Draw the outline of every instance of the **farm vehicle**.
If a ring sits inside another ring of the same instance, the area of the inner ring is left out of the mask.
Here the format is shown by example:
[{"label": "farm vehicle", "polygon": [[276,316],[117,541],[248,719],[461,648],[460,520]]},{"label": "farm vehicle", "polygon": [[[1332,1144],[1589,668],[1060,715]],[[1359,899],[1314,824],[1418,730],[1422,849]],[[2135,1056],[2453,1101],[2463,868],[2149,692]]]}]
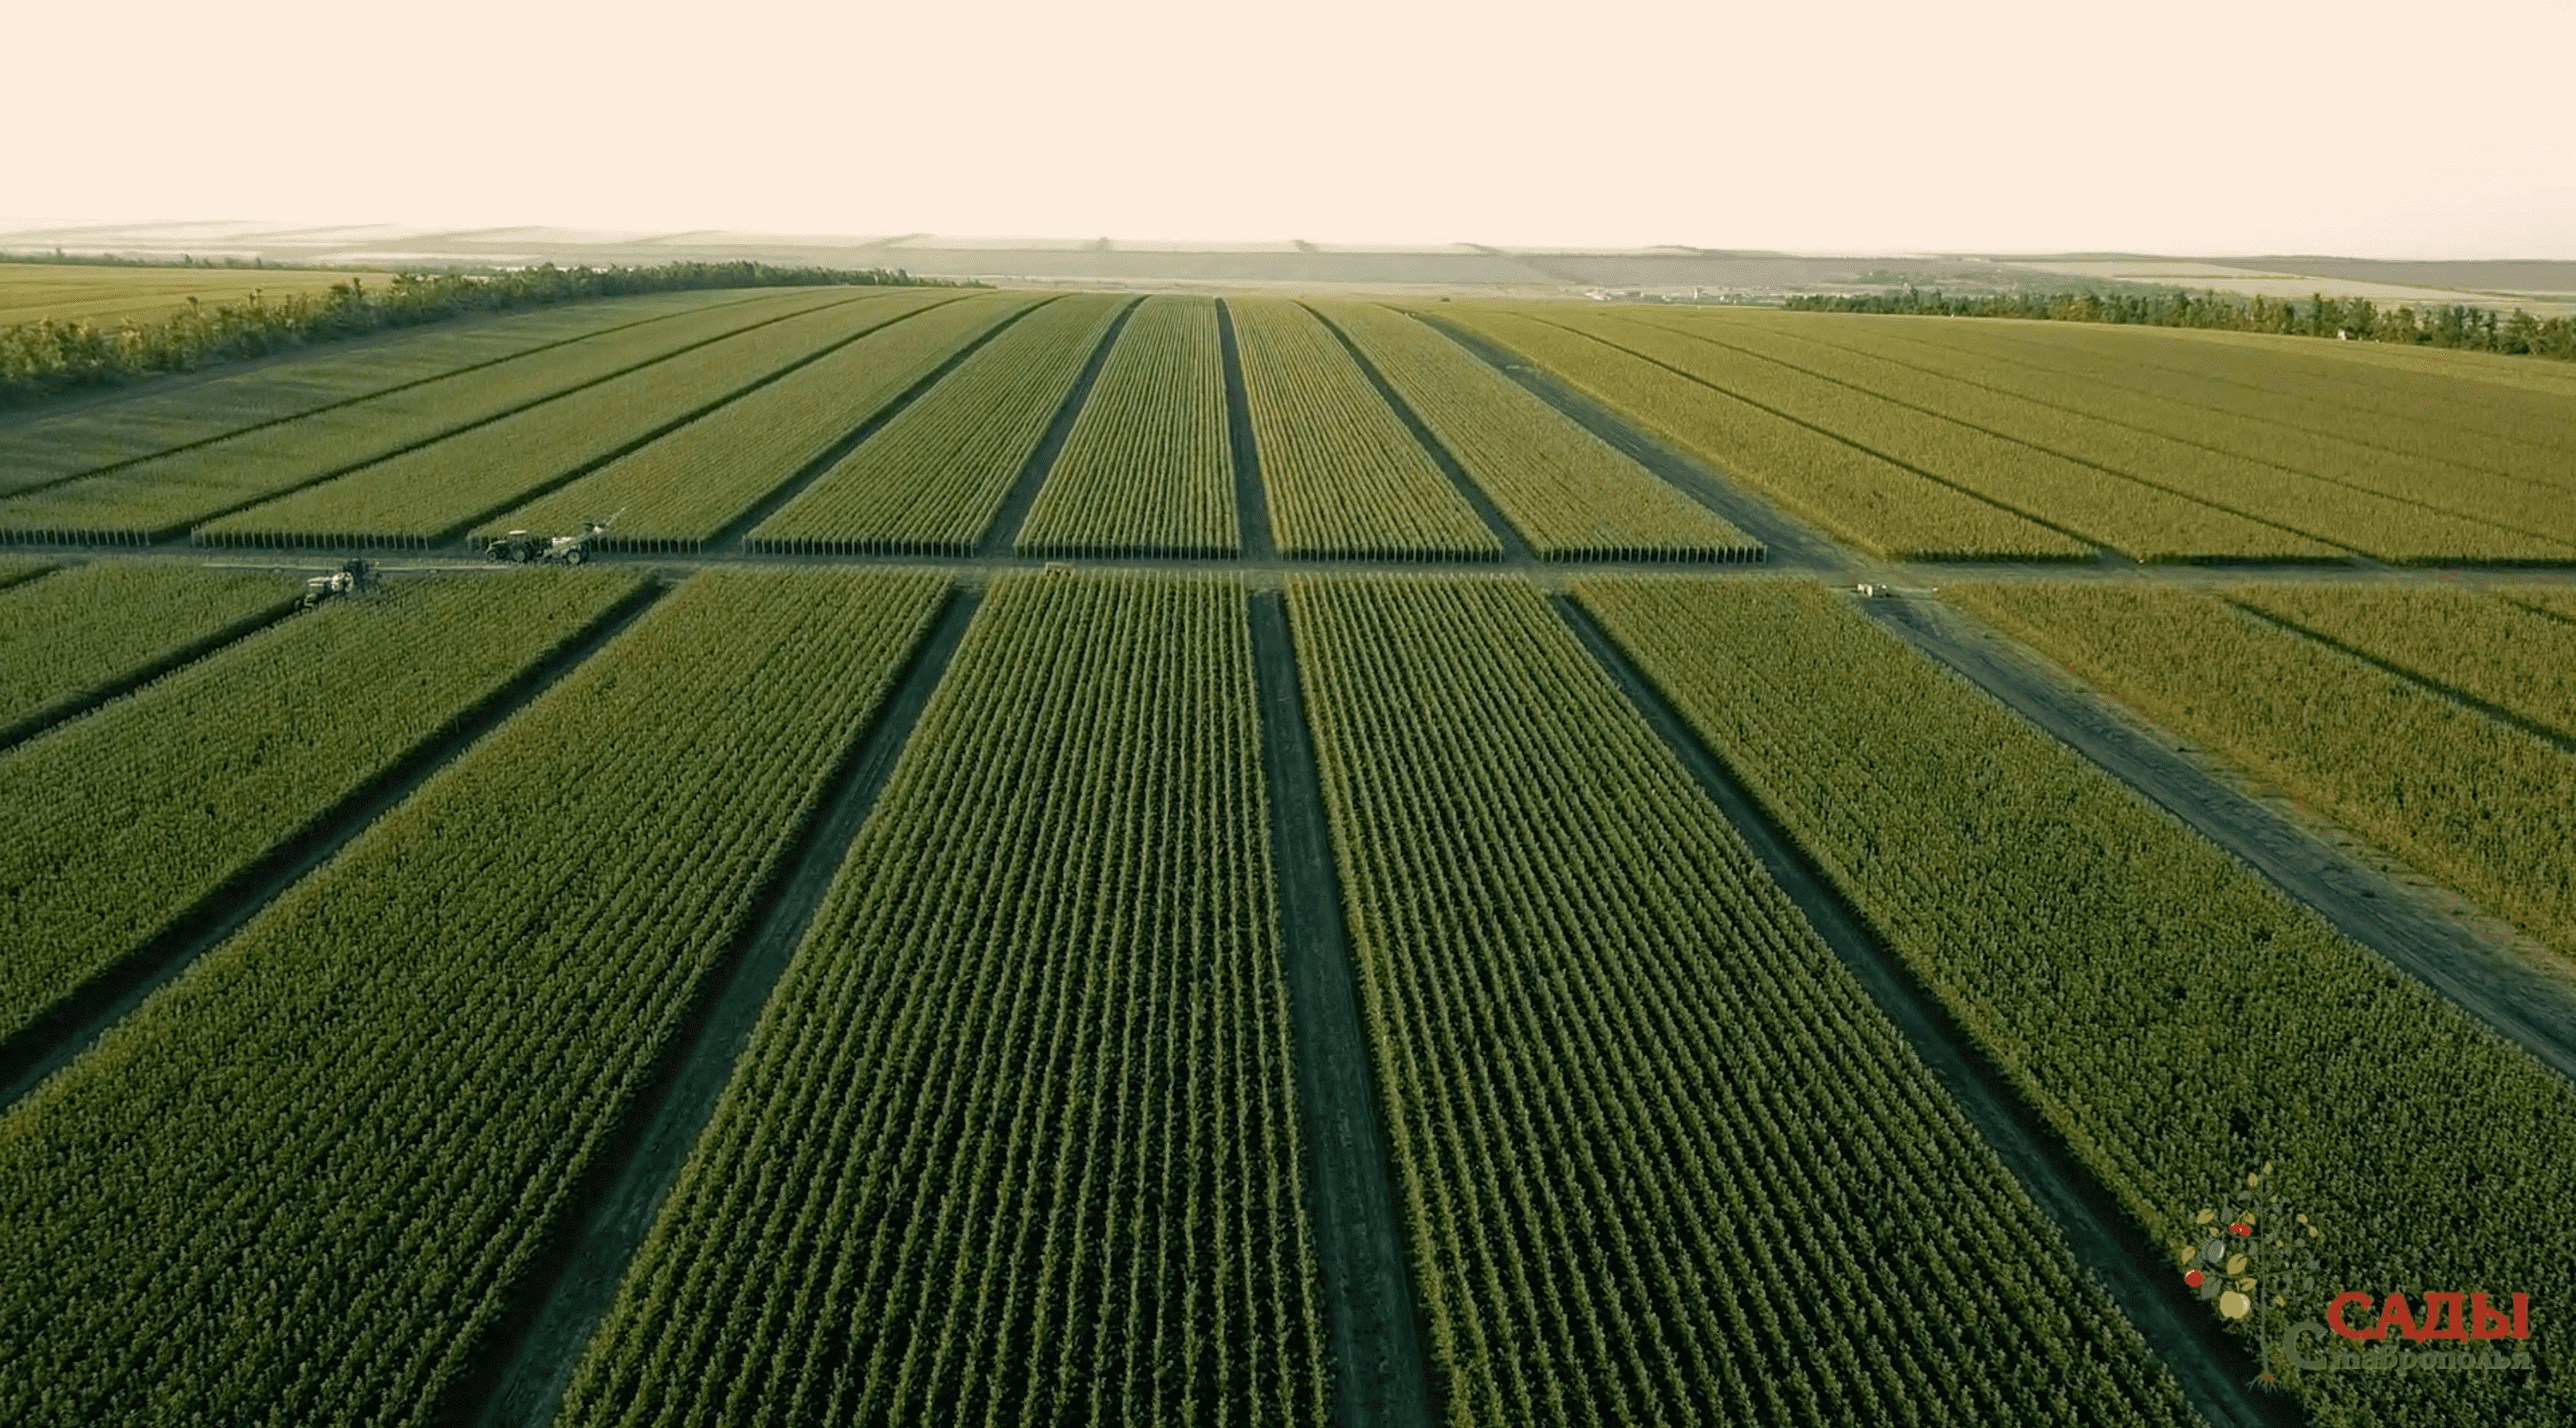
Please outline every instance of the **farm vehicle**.
[{"label": "farm vehicle", "polygon": [[336,573],[311,577],[306,580],[300,608],[308,610],[334,597],[358,594],[374,585],[376,572],[369,561],[354,558],[345,561]]},{"label": "farm vehicle", "polygon": [[513,530],[487,541],[485,552],[488,559],[512,563],[551,562],[574,566],[582,565],[590,556],[592,543],[607,532],[618,516],[613,516],[605,521],[585,522],[578,533],[566,535],[544,535],[525,530]]},{"label": "farm vehicle", "polygon": [[579,565],[588,560],[590,542],[606,528],[605,523],[585,523],[581,532],[570,535],[546,535],[524,530],[513,530],[487,541],[485,555],[492,560],[513,563],[545,562]]}]

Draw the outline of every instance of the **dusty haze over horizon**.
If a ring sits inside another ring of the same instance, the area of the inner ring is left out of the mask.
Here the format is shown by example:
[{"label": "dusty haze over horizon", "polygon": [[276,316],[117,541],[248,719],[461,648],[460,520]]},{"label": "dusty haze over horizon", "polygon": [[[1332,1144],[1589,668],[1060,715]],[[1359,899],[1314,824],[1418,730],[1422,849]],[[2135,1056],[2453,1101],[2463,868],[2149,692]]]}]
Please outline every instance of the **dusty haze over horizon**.
[{"label": "dusty haze over horizon", "polygon": [[579,0],[542,9],[466,0],[430,15],[269,0],[218,8],[146,0],[111,10],[48,6],[15,15],[18,103],[54,130],[0,165],[0,212],[32,220],[210,219],[813,234],[1167,235],[1179,240],[1625,248],[1664,244],[1809,253],[2164,253],[2576,259],[2576,131],[2550,78],[2576,50],[2576,7],[2533,0],[2467,0],[2444,9],[2437,36],[2415,9],[2296,0],[2193,1],[2104,18],[2030,0],[1980,0],[1939,12],[1869,0],[1796,9],[1618,0],[1578,10],[1320,0],[1295,13],[1223,14],[1161,0],[1113,0],[1080,13],[1014,0],[871,13],[759,1],[722,10]]}]

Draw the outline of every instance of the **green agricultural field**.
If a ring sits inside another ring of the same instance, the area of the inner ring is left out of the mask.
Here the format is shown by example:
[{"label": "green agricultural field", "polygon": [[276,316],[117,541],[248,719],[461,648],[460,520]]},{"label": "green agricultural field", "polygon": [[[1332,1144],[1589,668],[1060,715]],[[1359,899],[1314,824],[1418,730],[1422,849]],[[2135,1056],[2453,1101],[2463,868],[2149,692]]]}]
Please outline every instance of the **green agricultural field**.
[{"label": "green agricultural field", "polygon": [[1269,532],[1278,550],[1302,556],[1499,556],[1503,543],[1444,474],[1311,310],[1289,301],[1272,299],[1228,303],[1241,353],[1241,378],[1268,502]]},{"label": "green agricultural field", "polygon": [[[447,479],[420,492],[424,501],[437,501],[442,486],[476,476],[504,485],[525,475],[520,449],[500,461],[489,446],[495,428],[582,452],[604,434],[552,424],[564,401],[597,403],[603,386],[665,398],[660,379],[702,347],[734,337],[766,347],[762,332],[821,304],[836,307],[853,301],[844,294],[806,292],[685,305],[644,321],[623,321],[567,340],[538,343],[494,362],[448,348],[433,374],[276,421],[249,425],[32,484],[0,501],[0,533],[24,540],[125,544],[152,542],[194,526],[214,541],[223,517],[263,503],[327,502],[326,508],[349,516],[354,494],[378,493],[392,504],[410,485],[386,492],[385,468]],[[287,520],[253,522],[247,536],[331,534],[297,530],[290,505]],[[691,364],[686,375],[714,381],[754,379],[738,367]],[[349,523],[370,537],[398,531],[388,523],[375,531],[362,515]],[[94,411],[83,416],[93,426],[107,418]]]},{"label": "green agricultural field", "polygon": [[1227,555],[1239,552],[1218,318],[1213,301],[1166,297],[1142,303],[1101,370],[1101,384],[1085,403],[1015,545],[1021,553]]},{"label": "green agricultural field", "polygon": [[983,538],[1069,402],[1081,374],[1130,315],[1132,304],[1102,296],[1074,294],[1039,306],[970,356],[958,368],[750,533],[754,549],[780,552],[837,551],[969,554]]},{"label": "green agricultural field", "polygon": [[[1923,659],[1817,585],[1609,578],[1579,586],[1580,598],[1690,722],[2141,1223],[2166,1241],[2187,1241],[2201,1198],[2252,1159],[2277,1160],[2286,1190],[2335,1240],[2322,1250],[2330,1279],[2351,1285],[2393,1260],[2418,1284],[2510,1279],[2544,1302],[2576,1294],[2569,1258],[2523,1226],[2560,1225],[2576,1205],[2576,1087],[2341,936],[2152,805]],[[2515,1398],[2472,1399],[2451,1381],[2291,1373],[2301,1398],[2378,1422],[2437,1422],[2477,1401],[2484,1419],[2510,1416]],[[2424,1220],[2407,1203],[2465,1182],[2492,1186],[2476,1222]],[[2219,665],[2230,689],[2298,691],[2292,679]],[[2138,621],[2183,645],[2208,632],[2161,611]],[[1837,695],[1857,685],[1874,693],[1866,703]],[[2576,1406],[2552,1391],[2553,1416]]]},{"label": "green agricultural field", "polygon": [[904,301],[866,314],[882,320],[855,340],[541,497],[482,524],[476,534],[487,538],[514,529],[571,528],[586,520],[614,517],[610,549],[700,551],[797,474],[962,351],[1026,310],[1028,296],[998,294],[971,298]]},{"label": "green agricultural field", "polygon": [[78,566],[12,594],[0,607],[0,744],[10,743],[204,650],[220,646],[290,609],[299,597],[271,576],[174,564],[110,562]]},{"label": "green agricultural field", "polygon": [[[510,360],[698,310],[733,308],[772,296],[762,292],[687,292],[622,298],[456,322],[327,352],[273,358],[254,373],[216,375],[149,390],[55,416],[38,411],[0,427],[0,493],[31,491],[300,418],[316,417],[332,408],[488,367],[497,380],[427,389],[425,406],[454,423],[484,403],[492,411],[543,393],[551,378],[573,376],[554,362],[507,367]],[[353,412],[380,444],[406,428],[384,420],[392,405]],[[272,460],[294,448],[234,447],[252,460]],[[583,357],[607,344],[579,348]]]},{"label": "green agricultural field", "polygon": [[2159,330],[1670,306],[842,288],[659,295],[455,324],[0,424],[0,1422],[394,1424],[2450,1424],[2576,1421],[2576,436],[2576,383],[2462,355]]},{"label": "green agricultural field", "polygon": [[915,293],[860,297],[841,293],[760,313],[758,319],[507,415],[297,489],[196,527],[197,540],[214,544],[347,545],[421,545],[451,538],[534,495],[552,489],[652,437],[721,408],[911,311],[924,300]]},{"label": "green agricultural field", "polygon": [[1282,952],[1265,812],[1252,651],[1240,584],[1192,579],[1078,580],[1020,574],[988,596],[816,919],[577,1379],[569,1422],[702,1421],[716,1403],[763,1403],[789,1421],[1025,1420],[1096,1416],[1104,1398],[1149,1421],[1319,1422],[1325,1417],[1318,1288],[1304,1194]]},{"label": "green agricultural field", "polygon": [[[2562,727],[2532,726],[2480,701],[2464,684],[2534,703],[2563,727],[2566,705],[2542,693],[2566,668],[2568,627],[2505,602],[2473,610],[2447,610],[2428,602],[2362,615],[2347,644],[2299,622],[2304,591],[2278,597],[2260,588],[2209,595],[2174,589],[2055,587],[2017,583],[1961,587],[1955,599],[2075,668],[2092,683],[2136,702],[2169,728],[2222,749],[2499,912],[2564,953],[2576,956],[2576,888],[2566,851],[2576,845],[2576,760]],[[2516,651],[2479,619],[2531,628],[2537,647]],[[2491,667],[2462,668],[2474,656]]]},{"label": "green agricultural field", "polygon": [[1345,304],[1318,308],[1373,366],[1534,550],[1547,559],[1721,559],[1758,557],[1759,545],[1453,343],[1414,321],[1375,305]]},{"label": "green agricultural field", "polygon": [[[2576,515],[2568,500],[2576,438],[2562,393],[2536,391],[2471,353],[2450,364],[2341,368],[2294,340],[2192,341],[2212,334],[2108,332],[2075,324],[1872,317],[1730,309],[1450,306],[1439,315],[1492,338],[1600,400],[1701,449],[1792,509],[1883,553],[2023,556],[2035,547],[1997,526],[1958,546],[1922,527],[1960,497],[2136,561],[2173,562],[2369,558],[2404,563],[2576,562]],[[1895,466],[1875,491],[1831,469],[1859,456]],[[1740,428],[1768,426],[1787,450],[1762,449]],[[1715,410],[1727,413],[1706,436],[1693,427]]]}]

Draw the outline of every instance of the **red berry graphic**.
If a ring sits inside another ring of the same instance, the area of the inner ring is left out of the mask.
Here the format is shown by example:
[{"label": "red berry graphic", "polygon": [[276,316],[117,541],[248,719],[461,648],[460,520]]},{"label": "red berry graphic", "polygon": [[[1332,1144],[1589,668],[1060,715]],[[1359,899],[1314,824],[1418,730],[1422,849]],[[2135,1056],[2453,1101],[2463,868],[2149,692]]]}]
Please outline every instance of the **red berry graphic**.
[{"label": "red berry graphic", "polygon": [[2187,1285],[2197,1288],[2204,1282],[2205,1275],[2202,1270],[2195,1268],[2187,1273],[2185,1277]]},{"label": "red berry graphic", "polygon": [[2242,1223],[2235,1223],[2230,1226],[2231,1232],[2239,1236],[2250,1235],[2251,1227]]}]

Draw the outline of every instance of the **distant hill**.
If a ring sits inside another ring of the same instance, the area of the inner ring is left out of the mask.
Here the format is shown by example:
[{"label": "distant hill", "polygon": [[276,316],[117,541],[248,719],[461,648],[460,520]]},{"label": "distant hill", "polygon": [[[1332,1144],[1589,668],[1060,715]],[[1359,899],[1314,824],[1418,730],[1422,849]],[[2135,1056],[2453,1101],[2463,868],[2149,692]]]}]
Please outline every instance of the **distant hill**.
[{"label": "distant hill", "polygon": [[2028,254],[1812,254],[1670,246],[1608,250],[1573,250],[1458,243],[1440,245],[1334,244],[1293,238],[1252,242],[1071,238],[998,238],[924,234],[832,235],[701,230],[650,233],[529,226],[455,230],[387,225],[300,227],[247,221],[69,224],[0,219],[0,253],[235,261],[299,267],[591,266],[739,260],[841,268],[899,268],[919,275],[1044,284],[1181,289],[1344,288],[1564,297],[1604,291],[1647,296],[1774,301],[1793,294],[1876,290],[1908,283],[1959,290],[2070,286],[2069,280],[2217,288],[2246,295],[2301,296],[2317,290],[2377,300],[2525,305],[2543,314],[2576,302],[2576,261],[2392,261],[2314,256],[2186,257],[2110,253]]}]

